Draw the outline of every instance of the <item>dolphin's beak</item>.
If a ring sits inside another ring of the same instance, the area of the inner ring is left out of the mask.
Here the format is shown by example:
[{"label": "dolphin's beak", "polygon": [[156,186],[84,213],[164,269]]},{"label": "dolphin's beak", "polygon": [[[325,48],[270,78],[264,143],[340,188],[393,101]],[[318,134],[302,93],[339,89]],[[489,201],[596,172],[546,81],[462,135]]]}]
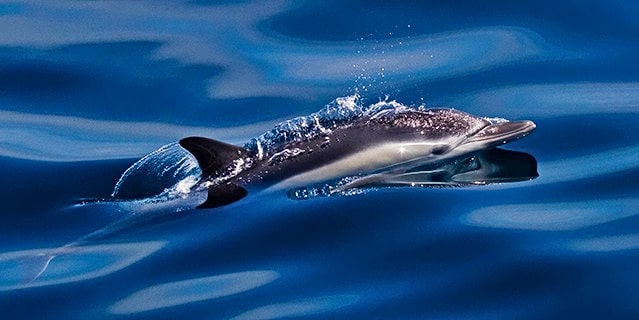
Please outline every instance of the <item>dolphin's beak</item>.
[{"label": "dolphin's beak", "polygon": [[491,124],[485,127],[466,139],[463,144],[477,145],[481,145],[482,148],[488,148],[497,146],[524,137],[537,127],[532,121],[526,120],[522,121],[510,121],[497,124]]}]

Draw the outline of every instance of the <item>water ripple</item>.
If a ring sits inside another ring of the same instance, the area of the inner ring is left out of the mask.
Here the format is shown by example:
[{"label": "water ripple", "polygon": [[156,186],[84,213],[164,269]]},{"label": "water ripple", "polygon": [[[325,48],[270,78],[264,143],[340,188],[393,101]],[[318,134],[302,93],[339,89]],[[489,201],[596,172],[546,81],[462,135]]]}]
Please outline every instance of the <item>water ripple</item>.
[{"label": "water ripple", "polygon": [[265,320],[298,317],[318,314],[336,310],[352,304],[358,301],[359,297],[355,295],[334,295],[330,296],[322,296],[282,303],[273,304],[257,308],[243,313],[232,318],[232,320]]},{"label": "water ripple", "polygon": [[[161,249],[166,244],[160,240],[151,242],[144,242],[120,244],[112,244],[72,247],[68,248],[48,248],[9,252],[0,254],[0,291],[46,286],[87,280],[108,275],[125,268],[135,263]],[[33,273],[41,272],[36,279],[32,279]]]},{"label": "water ripple", "polygon": [[112,197],[120,199],[138,199],[150,197],[158,195],[164,192],[168,195],[180,196],[184,196],[189,193],[192,186],[196,183],[201,171],[194,157],[176,143],[172,143],[164,146],[140,159],[126,170],[115,185]]},{"label": "water ripple", "polygon": [[545,84],[523,85],[498,88],[443,99],[437,103],[459,106],[470,112],[480,112],[487,115],[498,114],[505,117],[520,118],[554,118],[562,116],[572,116],[594,114],[627,113],[639,113],[639,83],[634,82],[622,83],[607,83],[587,82],[585,83],[567,83]]},{"label": "water ripple", "polygon": [[238,98],[272,96],[281,97],[301,97],[321,93],[336,95],[343,93],[344,86],[353,85],[357,79],[364,90],[373,87],[396,88],[409,84],[455,76],[534,58],[548,58],[557,49],[552,48],[535,33],[527,29],[511,27],[486,27],[429,35],[372,41],[333,42],[319,41],[315,42],[281,36],[272,30],[259,30],[256,26],[296,6],[295,1],[252,1],[219,6],[192,6],[181,2],[153,3],[153,17],[149,16],[146,1],[120,2],[117,9],[106,3],[62,0],[54,2],[25,1],[21,15],[5,15],[0,22],[0,29],[13,31],[0,34],[0,46],[47,48],[87,43],[106,42],[149,41],[163,43],[149,58],[161,60],[175,60],[186,65],[200,64],[218,66],[225,70],[222,75],[210,80],[207,93],[213,98]]},{"label": "water ripple", "polygon": [[263,286],[275,280],[280,276],[276,271],[247,271],[179,281],[155,285],[136,292],[119,301],[109,308],[109,312],[117,314],[130,314],[176,306],[194,302],[219,298],[241,293],[247,291]]},{"label": "water ripple", "polygon": [[635,157],[639,152],[639,145],[608,150],[603,152],[572,158],[553,161],[543,162],[539,164],[539,171],[542,178],[532,182],[531,185],[538,185],[569,181],[609,175],[614,173],[639,167]]},{"label": "water ripple", "polygon": [[118,159],[138,157],[168,143],[173,142],[185,136],[191,135],[212,136],[228,142],[245,142],[249,137],[259,134],[272,126],[272,121],[228,128],[215,128],[180,126],[162,123],[96,120],[78,117],[33,114],[0,110],[0,156],[47,161],[76,161]]},{"label": "water ripple", "polygon": [[540,177],[532,181],[529,181],[524,184],[499,184],[487,186],[485,189],[496,189],[527,188],[533,186],[552,184],[605,176],[619,172],[634,169],[639,167],[635,157],[639,152],[639,145],[612,149],[597,153],[582,156],[551,161],[538,162],[538,169]]},{"label": "water ripple", "polygon": [[606,200],[592,200],[573,202],[530,204],[501,205],[482,208],[473,211],[461,218],[462,223],[473,226],[492,228],[550,231],[564,231],[581,229],[621,219],[639,214],[639,199],[633,198],[622,198]]},{"label": "water ripple", "polygon": [[587,239],[575,239],[568,242],[567,247],[573,250],[591,252],[609,252],[639,249],[639,234],[630,234],[626,235],[609,236]]}]

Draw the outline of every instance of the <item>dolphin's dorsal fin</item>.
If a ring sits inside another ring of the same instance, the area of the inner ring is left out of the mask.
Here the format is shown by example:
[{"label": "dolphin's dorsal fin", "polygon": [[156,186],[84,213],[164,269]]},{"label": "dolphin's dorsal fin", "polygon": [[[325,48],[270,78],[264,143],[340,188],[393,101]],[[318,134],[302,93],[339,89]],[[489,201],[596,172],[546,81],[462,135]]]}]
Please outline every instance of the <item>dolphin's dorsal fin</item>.
[{"label": "dolphin's dorsal fin", "polygon": [[196,159],[204,175],[216,175],[226,168],[233,160],[247,156],[249,152],[247,149],[215,140],[202,137],[187,137],[179,141],[179,144],[193,155]]},{"label": "dolphin's dorsal fin", "polygon": [[209,188],[207,200],[203,203],[196,207],[199,209],[214,208],[230,204],[239,200],[243,198],[248,194],[247,190],[240,186],[230,183],[226,183],[228,184],[223,184]]}]

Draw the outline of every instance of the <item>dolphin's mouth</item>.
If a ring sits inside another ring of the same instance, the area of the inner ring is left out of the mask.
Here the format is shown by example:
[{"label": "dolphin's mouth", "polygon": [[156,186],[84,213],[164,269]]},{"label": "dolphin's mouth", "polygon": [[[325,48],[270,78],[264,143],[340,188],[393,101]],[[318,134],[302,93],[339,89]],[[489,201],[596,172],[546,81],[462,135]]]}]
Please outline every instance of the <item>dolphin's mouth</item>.
[{"label": "dolphin's mouth", "polygon": [[487,148],[494,147],[524,137],[537,127],[532,121],[526,120],[522,121],[511,121],[493,124],[488,125],[466,139],[463,144],[481,144],[482,148]]}]

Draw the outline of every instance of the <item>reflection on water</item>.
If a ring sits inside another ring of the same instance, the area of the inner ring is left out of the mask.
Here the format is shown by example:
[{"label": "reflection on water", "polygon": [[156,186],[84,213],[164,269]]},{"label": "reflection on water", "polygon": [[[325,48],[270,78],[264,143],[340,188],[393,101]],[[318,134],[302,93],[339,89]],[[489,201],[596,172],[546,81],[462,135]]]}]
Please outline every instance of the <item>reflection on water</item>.
[{"label": "reflection on water", "polygon": [[475,210],[464,216],[461,221],[469,225],[482,227],[495,228],[554,231],[576,230],[605,223],[639,214],[639,199],[633,198],[620,198],[622,199],[581,201],[576,202],[554,203],[528,204],[503,205],[487,207]]},{"label": "reflection on water", "polygon": [[290,199],[301,200],[338,195],[358,195],[375,189],[384,188],[399,187],[408,188],[457,187],[512,183],[532,180],[538,176],[536,159],[530,154],[494,148],[496,149],[484,150],[461,157],[418,166],[395,172],[375,176],[367,182],[358,183],[351,177],[344,178],[333,184],[327,184],[317,187],[308,187],[290,190],[286,193]]},{"label": "reflection on water", "polygon": [[176,143],[172,143],[164,146],[140,159],[125,171],[116,184],[112,193],[112,197],[119,199],[138,199],[149,198],[166,192],[169,197],[173,193],[177,196],[182,196],[188,194],[191,187],[198,181],[201,171],[194,157]]},{"label": "reflection on water", "polygon": [[[135,292],[117,302],[107,310],[115,314],[130,314],[156,310],[201,301],[216,299],[238,294],[264,286],[278,279],[280,275],[274,271],[247,271],[243,272],[232,273],[159,284]],[[360,299],[357,295],[331,295],[329,296],[320,296],[261,306],[242,313],[232,318],[236,320],[255,319],[275,319],[304,316],[330,312],[355,303]]]},{"label": "reflection on water", "polygon": [[288,302],[269,305],[250,310],[232,318],[232,320],[264,320],[288,318],[305,316],[329,312],[353,304],[359,300],[358,296],[354,295],[336,295],[332,296],[323,296],[310,298]]},{"label": "reflection on water", "polygon": [[126,314],[142,312],[180,305],[200,301],[224,297],[248,291],[265,285],[275,280],[279,277],[279,273],[272,271],[249,271],[185,280],[155,285],[136,292],[119,301],[108,309],[111,313],[122,314]]},{"label": "reflection on water", "polygon": [[[137,262],[161,249],[166,243],[158,241],[146,242],[84,246],[64,248],[48,248],[9,252],[0,254],[0,270],[4,270],[0,275],[0,291],[46,286],[87,280],[108,275],[123,269]],[[45,269],[37,278],[32,280],[32,274],[25,275],[24,273],[31,273],[34,269],[38,271]]]},{"label": "reflection on water", "polygon": [[[226,67],[225,75],[211,82],[210,95],[215,98],[234,98],[257,94],[278,96],[285,92],[303,95],[342,91],[357,79],[367,79],[364,86],[353,90],[388,90],[388,83],[398,86],[441,78],[452,77],[482,70],[536,55],[540,51],[534,43],[537,37],[522,30],[510,28],[488,28],[474,31],[466,30],[442,35],[418,37],[402,40],[390,40],[386,43],[379,42],[342,45],[318,44],[315,48],[306,43],[289,42],[272,44],[270,39],[264,40],[271,49],[265,49],[263,43],[251,44],[248,52],[269,50],[267,61],[261,56],[245,58],[257,60],[252,64],[268,65],[269,70],[283,70],[278,74],[255,76],[261,72],[250,65],[217,61],[221,55],[214,55],[208,63],[220,63]],[[215,136],[217,139],[236,143],[258,133],[259,124],[221,130],[144,122],[135,124],[70,117],[17,112],[20,108],[13,111],[0,111],[3,136],[12,137],[9,144],[0,149],[0,155],[30,159],[56,161],[72,161],[134,157],[176,140],[187,135]],[[316,83],[324,83],[329,88],[340,87],[340,90],[321,89]],[[58,44],[52,36],[53,45],[68,45],[67,39]],[[96,11],[101,12],[104,8],[97,6]],[[248,70],[235,70],[242,66]],[[380,58],[378,51],[385,52]],[[208,56],[211,52],[201,53]],[[214,41],[207,38],[202,41]]]},{"label": "reflection on water", "polygon": [[597,238],[583,239],[576,239],[569,241],[566,245],[569,249],[587,252],[610,252],[639,249],[639,234],[627,234],[629,235],[607,236]]},{"label": "reflection on water", "polygon": [[98,120],[76,117],[26,113],[0,110],[0,156],[46,161],[76,161],[118,159],[137,157],[153,150],[164,144],[176,141],[185,136],[191,135],[214,136],[225,141],[240,143],[272,126],[272,121],[230,128],[214,128],[194,126],[180,126],[166,123],[146,122],[133,122]]},{"label": "reflection on water", "polygon": [[[295,1],[252,1],[229,5],[197,7],[179,2],[161,3],[153,6],[153,17],[149,16],[148,8],[137,2],[122,2],[117,10],[110,6],[99,2],[81,2],[64,0],[53,3],[25,5],[22,14],[0,20],[0,29],[15,30],[0,35],[0,44],[6,45],[44,48],[84,43],[146,40],[163,44],[151,55],[155,59],[165,60],[174,59],[183,64],[199,64],[216,66],[225,69],[224,76],[209,83],[208,93],[211,98],[236,98],[291,95],[301,97],[328,91],[336,95],[335,87],[349,86],[358,75],[367,80],[363,86],[379,86],[372,78],[379,78],[385,84],[402,85],[474,72],[503,64],[546,55],[548,47],[537,34],[523,28],[503,27],[489,27],[438,34],[387,40],[351,42],[312,42],[277,36],[253,27],[294,7]],[[45,28],[47,32],[46,37],[37,31]],[[66,18],[64,23],[54,23],[62,17]]]},{"label": "reflection on water", "polygon": [[[387,94],[400,87],[473,73],[531,59],[546,59],[555,55],[554,50],[538,35],[528,29],[509,27],[485,27],[387,40],[340,42],[312,42],[278,36],[253,27],[296,6],[293,1],[252,1],[221,6],[198,7],[178,2],[162,3],[153,6],[153,19],[145,6],[138,2],[122,1],[118,10],[99,2],[64,1],[37,3],[28,2],[20,6],[20,14],[0,18],[0,29],[14,30],[0,34],[0,46],[25,49],[35,57],[5,72],[0,67],[0,78],[15,78],[15,74],[28,74],[45,60],[50,66],[44,74],[36,72],[25,80],[23,85],[48,95],[52,81],[58,86],[66,85],[46,79],[69,79],[71,95],[49,96],[47,105],[59,116],[51,115],[38,104],[28,103],[31,113],[24,113],[25,106],[12,100],[0,106],[0,137],[10,137],[0,145],[0,155],[20,158],[53,161],[72,161],[136,157],[188,135],[210,136],[225,141],[239,143],[261,132],[265,127],[259,124],[212,129],[202,126],[156,123],[155,118],[134,108],[116,104],[101,105],[112,96],[110,91],[104,97],[102,80],[83,73],[84,68],[106,73],[122,69],[124,79],[113,80],[107,87],[118,88],[140,74],[126,74],[140,65],[127,66],[128,57],[100,64],[99,59],[86,59],[87,55],[127,53],[126,48],[110,49],[113,43],[155,43],[140,63],[178,61],[174,68],[181,71],[195,65],[222,70],[202,79],[207,87],[194,99],[191,92],[184,99],[193,99],[192,103],[166,103],[166,99],[153,100],[151,107],[170,115],[167,123],[201,122],[200,118],[213,119],[205,125],[219,126],[218,118],[234,114],[237,107],[229,99],[264,97],[291,98],[306,100],[318,95],[332,98],[356,90]],[[31,99],[32,95],[11,83],[6,83],[6,90],[19,101]],[[260,108],[261,100],[241,105],[243,109],[261,114],[258,119],[274,118]],[[68,101],[69,97],[96,104],[95,113]],[[138,89],[126,88],[133,97],[150,85],[143,79]],[[125,121],[110,121],[91,119],[97,117],[108,117],[115,113]],[[63,116],[75,109],[89,118]],[[147,94],[155,95],[168,88],[160,87]],[[68,67],[70,57],[76,57],[72,68]],[[208,99],[216,99],[217,103],[201,103]],[[134,54],[142,50],[131,44]],[[220,108],[225,112],[212,116]],[[197,72],[188,76],[203,76]],[[40,30],[48,30],[45,37]],[[184,108],[192,112],[178,112]],[[140,118],[146,121],[130,122]],[[16,59],[10,52],[8,58]],[[98,82],[95,88],[89,85]]]},{"label": "reflection on water", "polygon": [[[600,176],[603,176],[632,169],[639,167],[639,163],[635,160],[634,156],[639,154],[639,145],[613,149],[602,152],[571,158],[553,161],[548,161],[540,164],[540,171],[544,177],[532,183],[536,184],[547,184],[572,181]],[[588,168],[596,168],[596,170],[585,170]]]},{"label": "reflection on water", "polygon": [[512,86],[487,90],[463,95],[459,97],[448,97],[440,103],[464,106],[475,112],[480,110],[488,114],[494,114],[498,112],[505,117],[532,117],[533,119],[594,114],[625,113],[639,113],[639,83],[634,82],[626,83],[587,83],[567,83]]}]

